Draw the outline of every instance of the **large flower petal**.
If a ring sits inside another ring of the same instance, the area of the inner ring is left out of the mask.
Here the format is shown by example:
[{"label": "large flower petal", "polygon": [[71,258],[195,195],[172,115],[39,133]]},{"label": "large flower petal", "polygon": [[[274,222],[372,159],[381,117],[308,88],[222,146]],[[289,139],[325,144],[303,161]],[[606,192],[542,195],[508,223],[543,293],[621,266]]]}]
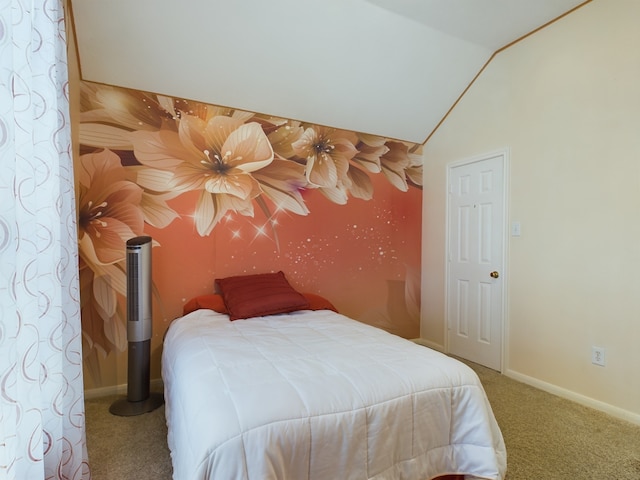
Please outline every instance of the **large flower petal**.
[{"label": "large flower petal", "polygon": [[336,146],[335,152],[331,156],[331,158],[335,164],[337,173],[339,180],[345,182],[347,174],[349,170],[350,166],[350,161],[353,156],[356,152],[355,147],[351,144],[352,149],[340,142]]},{"label": "large flower petal", "polygon": [[389,148],[389,152],[381,157],[381,161],[382,169],[384,174],[391,184],[401,191],[408,191],[408,186],[405,174],[405,168],[409,167],[411,162],[408,151],[408,146],[403,143],[394,141],[390,141],[386,144]]},{"label": "large flower petal", "polygon": [[350,132],[338,131],[331,137],[332,142],[335,147],[336,153],[333,153],[332,156],[338,155],[342,156],[348,160],[354,157],[358,152],[357,147],[356,149],[357,138],[354,134]]},{"label": "large flower petal", "polygon": [[104,178],[95,181],[91,185],[88,195],[84,200],[86,200],[95,206],[102,204],[103,215],[108,215],[108,209],[121,202],[133,204],[138,204],[142,194],[142,190],[138,185],[126,180],[118,180],[116,175],[105,174]]},{"label": "large flower petal", "polygon": [[109,279],[110,287],[118,294],[122,296],[126,296],[127,290],[127,277],[125,263],[125,258],[122,262],[106,265],[94,265],[92,268],[95,276],[101,276]]},{"label": "large flower petal", "polygon": [[169,182],[169,186],[172,191],[183,192],[198,190],[204,189],[207,181],[212,174],[206,168],[201,165],[185,162],[183,162],[173,169],[173,174]]},{"label": "large flower petal", "polygon": [[79,142],[83,145],[99,148],[106,148],[114,150],[133,150],[133,145],[130,139],[130,132],[121,128],[111,126],[98,123],[92,123],[82,122],[79,127]]},{"label": "large flower petal", "polygon": [[[86,229],[88,233],[81,239],[86,242],[86,236],[90,237],[92,249],[95,253],[95,257],[98,261],[98,263],[109,264],[121,261],[125,257],[126,243],[127,240],[138,235],[128,225],[114,218],[105,218],[101,223],[91,228]],[[90,247],[81,241],[80,246],[86,249]]]},{"label": "large flower petal", "polygon": [[204,186],[209,193],[216,194],[225,194],[234,196],[244,200],[252,198],[260,193],[259,186],[257,182],[251,175],[245,174],[236,169],[237,174],[232,170],[226,175],[213,175],[206,179]]},{"label": "large flower petal", "polygon": [[407,179],[412,182],[416,186],[423,186],[423,169],[421,164],[420,166],[412,167],[406,170]]},{"label": "large flower petal", "polygon": [[142,197],[142,190],[136,189],[132,195],[128,191],[122,190],[109,196],[108,200],[110,204],[105,210],[105,215],[102,219],[107,221],[112,218],[126,225],[128,230],[135,232],[141,232],[144,228],[144,217],[142,212],[139,207]]},{"label": "large flower petal", "polygon": [[312,184],[319,187],[332,188],[337,185],[338,175],[336,165],[329,154],[322,152],[316,156],[308,159],[306,175],[307,173],[307,180]]},{"label": "large flower petal", "polygon": [[153,131],[158,130],[165,120],[175,116],[174,110],[165,102],[160,102],[157,96],[145,92],[89,83],[90,82],[81,82],[81,122],[85,122],[89,118],[94,118],[102,123],[110,123],[128,130],[148,130]]},{"label": "large flower petal", "polygon": [[220,152],[226,159],[227,152],[231,153],[230,157],[226,162],[231,166],[236,167],[245,172],[252,172],[264,167],[273,161],[274,153],[267,137],[258,123],[245,124],[233,131],[225,141]]},{"label": "large flower petal", "polygon": [[194,217],[196,229],[201,237],[209,235],[219,219],[222,216],[216,207],[215,201],[215,197],[207,191],[202,190],[199,197],[196,205],[195,218]]},{"label": "large flower petal", "polygon": [[352,160],[363,167],[367,170],[373,173],[379,173],[381,169],[380,157],[388,152],[389,148],[383,144],[376,146],[370,146],[364,143],[360,143],[358,146],[358,151],[355,155]]},{"label": "large flower petal", "polygon": [[404,172],[404,170],[389,169],[387,165],[383,165],[383,172],[385,176],[392,185],[399,190],[405,192],[408,190],[408,186]]},{"label": "large flower petal", "polygon": [[175,132],[162,130],[158,132],[147,132],[139,131],[130,133],[130,137],[134,147],[134,153],[138,161],[147,166],[160,169],[171,170],[178,166],[184,161],[193,161],[197,164],[203,156],[201,151],[199,156],[197,151],[189,150],[181,143],[179,135]]},{"label": "large flower petal", "polygon": [[78,178],[80,184],[95,190],[97,185],[100,185],[99,189],[101,190],[103,185],[112,183],[118,180],[122,180],[125,176],[119,157],[114,153],[108,150],[82,155],[79,167]]},{"label": "large flower petal", "polygon": [[144,166],[131,166],[126,169],[132,181],[142,187],[147,191],[157,192],[161,192],[166,195],[172,197],[178,196],[182,191],[171,187],[171,182],[173,175],[170,171],[151,168]]},{"label": "large flower petal", "polygon": [[161,195],[154,195],[144,192],[140,205],[144,214],[144,221],[154,227],[160,229],[167,227],[172,221],[180,217],[177,213],[167,205],[166,201],[167,197],[173,197],[173,195],[169,196]]},{"label": "large flower petal", "polygon": [[243,121],[238,118],[234,118],[226,116],[215,116],[210,119],[202,129],[203,141],[204,139],[203,149],[208,149],[214,151],[222,156],[224,155],[224,145],[231,134],[243,125]]},{"label": "large flower petal", "polygon": [[299,215],[307,215],[309,211],[300,192],[306,187],[307,183],[304,176],[304,166],[288,160],[275,159],[270,165],[253,173],[254,178],[259,182],[264,194],[272,200],[278,209],[290,211]]},{"label": "large flower petal", "polygon": [[222,213],[220,216],[220,218],[229,211],[233,211],[241,215],[250,217],[254,217],[254,209],[252,201],[246,201],[233,196],[216,196],[219,203],[219,208]]},{"label": "large flower petal", "polygon": [[304,128],[300,126],[299,122],[291,122],[282,126],[273,132],[268,134],[269,140],[275,153],[284,158],[293,158],[296,154],[292,145],[294,143],[298,141],[304,132]]},{"label": "large flower petal", "polygon": [[324,196],[332,202],[339,205],[343,205],[347,203],[348,198],[347,191],[343,186],[338,186],[331,188],[321,188],[320,191]]},{"label": "large flower petal", "polygon": [[314,150],[314,146],[318,141],[318,137],[317,133],[313,128],[309,127],[299,136],[298,140],[294,141],[291,146],[295,154],[296,155],[301,158],[305,158],[309,160],[315,157],[316,153]]},{"label": "large flower petal", "polygon": [[373,196],[373,186],[371,180],[367,174],[359,169],[354,167],[349,169],[348,175],[351,181],[351,184],[348,189],[353,196],[364,200],[370,200]]},{"label": "large flower petal", "polygon": [[179,141],[182,147],[186,151],[181,158],[184,161],[192,162],[197,165],[202,159],[206,157],[204,151],[212,147],[205,133],[207,122],[197,117],[190,115],[182,115],[179,125],[178,134]]},{"label": "large flower petal", "polygon": [[102,318],[109,318],[115,315],[117,306],[117,298],[115,290],[111,287],[110,276],[94,276],[92,288],[94,301]]},{"label": "large flower petal", "polygon": [[170,116],[175,118],[178,115],[175,109],[174,102],[173,98],[162,95],[157,95],[157,101],[160,108],[166,111]]},{"label": "large flower petal", "polygon": [[374,148],[384,146],[385,142],[386,142],[386,138],[375,135],[360,133],[358,133],[357,136],[361,143],[363,143],[370,147]]}]

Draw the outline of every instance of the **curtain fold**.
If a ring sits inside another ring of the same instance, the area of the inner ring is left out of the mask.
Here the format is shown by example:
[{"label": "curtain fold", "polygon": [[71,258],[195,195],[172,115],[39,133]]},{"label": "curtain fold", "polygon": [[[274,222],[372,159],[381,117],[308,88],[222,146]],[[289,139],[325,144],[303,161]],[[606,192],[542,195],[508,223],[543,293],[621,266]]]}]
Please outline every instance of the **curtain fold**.
[{"label": "curtain fold", "polygon": [[86,448],[77,249],[76,217],[69,108],[69,92],[63,5],[61,0],[0,0],[0,417],[0,479],[90,479]]}]

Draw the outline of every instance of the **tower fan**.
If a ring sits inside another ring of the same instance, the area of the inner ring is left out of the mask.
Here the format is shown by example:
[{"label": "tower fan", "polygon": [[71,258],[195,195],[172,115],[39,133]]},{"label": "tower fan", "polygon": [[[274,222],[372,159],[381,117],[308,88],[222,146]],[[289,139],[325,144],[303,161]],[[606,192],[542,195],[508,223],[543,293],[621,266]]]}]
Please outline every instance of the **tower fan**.
[{"label": "tower fan", "polygon": [[127,298],[128,379],[126,398],[115,401],[109,409],[112,414],[122,416],[132,416],[150,412],[162,405],[164,401],[161,393],[150,393],[150,349],[152,330],[151,261],[152,238],[148,236],[138,236],[128,240],[126,244]]}]

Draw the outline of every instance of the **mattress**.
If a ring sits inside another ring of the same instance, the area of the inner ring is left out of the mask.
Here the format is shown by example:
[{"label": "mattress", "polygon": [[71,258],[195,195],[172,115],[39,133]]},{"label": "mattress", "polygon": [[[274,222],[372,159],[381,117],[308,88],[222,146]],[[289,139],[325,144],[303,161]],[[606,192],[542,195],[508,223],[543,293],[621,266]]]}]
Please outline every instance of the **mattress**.
[{"label": "mattress", "polygon": [[477,374],[463,363],[435,351],[328,310],[308,311],[231,321],[227,315],[208,310],[198,310],[173,321],[165,336],[162,361],[168,441],[175,480],[242,480],[429,479],[448,474],[465,474],[470,478],[503,479],[506,471],[506,452],[502,436]]}]

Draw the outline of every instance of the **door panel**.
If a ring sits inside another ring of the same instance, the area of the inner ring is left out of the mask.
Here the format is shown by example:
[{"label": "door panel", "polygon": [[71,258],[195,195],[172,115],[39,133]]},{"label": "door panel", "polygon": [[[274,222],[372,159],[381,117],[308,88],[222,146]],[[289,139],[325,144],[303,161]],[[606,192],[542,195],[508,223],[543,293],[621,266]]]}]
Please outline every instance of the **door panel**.
[{"label": "door panel", "polygon": [[505,154],[498,154],[465,164],[454,166],[449,169],[448,232],[447,310],[448,348],[450,353],[497,370],[501,370],[502,350],[503,292],[504,234],[505,230],[504,189]]}]

